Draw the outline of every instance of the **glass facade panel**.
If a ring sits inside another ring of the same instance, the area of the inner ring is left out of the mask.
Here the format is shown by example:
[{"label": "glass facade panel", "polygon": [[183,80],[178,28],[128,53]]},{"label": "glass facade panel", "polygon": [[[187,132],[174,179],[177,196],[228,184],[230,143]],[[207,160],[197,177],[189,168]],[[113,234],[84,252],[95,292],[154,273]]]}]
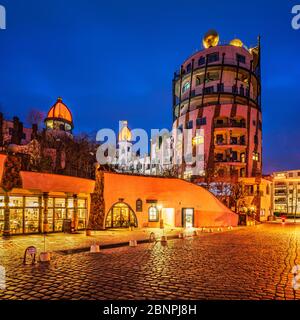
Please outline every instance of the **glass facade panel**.
[{"label": "glass facade panel", "polygon": [[25,208],[24,217],[24,232],[27,233],[38,233],[39,231],[39,208]]},{"label": "glass facade panel", "polygon": [[54,203],[55,206],[54,211],[54,231],[62,231],[63,229],[63,220],[66,219],[66,208],[65,210],[66,203],[66,199],[64,198],[55,198]]},{"label": "glass facade panel", "polygon": [[10,230],[11,234],[16,234],[23,233],[23,209],[10,209]]}]

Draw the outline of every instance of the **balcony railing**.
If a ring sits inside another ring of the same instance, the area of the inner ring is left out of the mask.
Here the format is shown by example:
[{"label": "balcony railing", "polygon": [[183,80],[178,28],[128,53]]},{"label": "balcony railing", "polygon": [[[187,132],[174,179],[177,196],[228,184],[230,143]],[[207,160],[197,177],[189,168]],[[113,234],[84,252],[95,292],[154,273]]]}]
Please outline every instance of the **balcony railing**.
[{"label": "balcony railing", "polygon": [[[196,86],[194,90],[191,91],[191,98],[197,97],[205,95],[227,94],[231,94],[246,99],[250,99],[255,102],[258,103],[258,97],[252,93],[251,94],[249,89],[245,87],[226,86],[221,85],[223,84],[211,85],[211,86],[207,83],[205,88],[201,87],[203,85],[200,85]],[[184,94],[183,94],[181,99],[181,103],[188,100],[189,98],[189,92],[188,92]],[[176,103],[176,105],[180,104],[180,100],[177,96],[176,99],[175,105]]]},{"label": "balcony railing", "polygon": [[[238,63],[237,59],[230,58],[226,58],[226,56],[224,60],[224,65],[236,67],[238,66],[242,69],[246,68],[247,69],[250,71],[250,63],[249,61],[245,63],[240,62]],[[218,57],[220,58],[216,61],[208,62],[208,66],[221,65],[222,63],[222,57]],[[194,67],[194,71],[198,69],[205,68],[206,63],[204,59],[203,62],[204,63],[198,64],[200,63],[196,62]],[[180,70],[177,70],[174,75],[175,76],[175,80],[178,80],[180,77]],[[191,68],[189,69],[183,69],[183,75],[189,74],[191,72]],[[259,74],[253,67],[251,71],[254,73],[254,74],[258,76]]]},{"label": "balcony railing", "polygon": [[246,142],[244,141],[232,141],[216,140],[215,143],[215,145],[220,146],[227,146],[229,145],[234,146],[246,146]]},{"label": "balcony railing", "polygon": [[246,128],[246,123],[242,122],[224,122],[222,123],[216,123],[214,124],[215,128]]}]

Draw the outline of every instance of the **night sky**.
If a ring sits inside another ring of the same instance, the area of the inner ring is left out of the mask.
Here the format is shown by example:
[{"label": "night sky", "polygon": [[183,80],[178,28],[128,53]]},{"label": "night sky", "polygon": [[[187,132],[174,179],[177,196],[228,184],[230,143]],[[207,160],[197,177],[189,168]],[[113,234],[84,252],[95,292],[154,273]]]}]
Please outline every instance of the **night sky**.
[{"label": "night sky", "polygon": [[264,172],[269,173],[275,170],[300,169],[300,83],[300,32],[291,28],[291,9],[298,1],[277,0],[272,2],[259,0],[245,1],[206,1],[200,0],[176,1],[91,0],[42,0],[0,0],[0,4],[5,5],[7,12],[7,30],[0,30],[0,100],[1,110],[7,118],[17,115],[25,121],[31,108],[47,112],[60,95],[73,113],[76,132],[92,132],[102,128],[116,128],[119,120],[128,119],[130,128],[172,128],[172,74],[188,56],[200,48],[203,34],[210,29],[215,29],[219,32],[221,41],[229,41],[237,36],[248,46],[255,45],[258,33],[262,36],[263,117],[264,149]]}]

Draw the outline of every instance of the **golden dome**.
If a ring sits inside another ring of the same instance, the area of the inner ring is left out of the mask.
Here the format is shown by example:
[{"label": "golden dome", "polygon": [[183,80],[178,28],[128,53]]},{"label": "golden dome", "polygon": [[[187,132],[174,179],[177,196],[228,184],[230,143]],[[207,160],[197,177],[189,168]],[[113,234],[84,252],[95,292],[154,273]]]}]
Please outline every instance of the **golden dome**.
[{"label": "golden dome", "polygon": [[73,122],[72,115],[70,111],[66,105],[62,102],[62,98],[58,98],[56,103],[52,106],[49,112],[48,111],[47,119],[59,119],[69,121],[67,122],[72,123]]},{"label": "golden dome", "polygon": [[127,126],[127,121],[125,122],[123,122],[123,126],[119,133],[119,141],[131,141],[132,137],[131,131],[130,130]]},{"label": "golden dome", "polygon": [[203,41],[203,45],[205,49],[212,47],[217,46],[219,42],[219,37],[218,33],[214,30],[209,30],[204,36]]},{"label": "golden dome", "polygon": [[231,40],[230,45],[238,47],[242,47],[243,46],[243,42],[239,39],[236,38],[236,39]]}]

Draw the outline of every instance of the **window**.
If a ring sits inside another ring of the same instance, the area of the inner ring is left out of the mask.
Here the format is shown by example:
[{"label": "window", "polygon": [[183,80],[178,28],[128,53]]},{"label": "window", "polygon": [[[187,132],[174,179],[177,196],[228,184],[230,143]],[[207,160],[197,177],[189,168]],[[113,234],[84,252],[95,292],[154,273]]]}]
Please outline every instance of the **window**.
[{"label": "window", "polygon": [[9,135],[13,135],[14,129],[13,128],[9,128]]},{"label": "window", "polygon": [[207,87],[203,89],[203,93],[205,94],[209,94],[214,93],[214,87],[212,86],[208,87]]},{"label": "window", "polygon": [[203,144],[204,142],[204,137],[202,136],[195,136],[192,140],[192,144],[195,145]]},{"label": "window", "polygon": [[149,209],[148,214],[149,212],[149,222],[158,222],[159,220],[159,213],[157,207],[151,206]]},{"label": "window", "polygon": [[224,83],[218,83],[217,86],[217,92],[224,92]]},{"label": "window", "polygon": [[182,92],[184,93],[190,89],[190,82],[186,82],[183,86]]},{"label": "window", "polygon": [[293,173],[289,173],[289,177],[293,177]]},{"label": "window", "polygon": [[198,86],[204,83],[204,75],[200,75],[196,76],[196,86]]},{"label": "window", "polygon": [[207,61],[208,63],[212,63],[218,61],[219,61],[219,53],[214,53],[207,55]]},{"label": "window", "polygon": [[261,131],[262,129],[262,123],[259,119],[258,123],[258,127]]},{"label": "window", "polygon": [[24,139],[26,139],[26,134],[24,133],[22,133],[22,139],[26,140]]},{"label": "window", "polygon": [[198,66],[204,65],[205,63],[205,56],[204,58],[203,56],[199,58],[198,62]]},{"label": "window", "polygon": [[254,143],[257,144],[258,144],[258,136],[256,134],[254,137]]},{"label": "window", "polygon": [[189,63],[186,68],[187,73],[191,71],[191,63]]},{"label": "window", "polygon": [[245,64],[246,62],[246,57],[242,55],[238,54],[236,56],[237,62]]},{"label": "window", "polygon": [[204,118],[197,118],[196,120],[196,124],[197,126],[206,125],[206,117],[202,117]]},{"label": "window", "polygon": [[256,126],[256,122],[257,121],[253,120],[253,126]]},{"label": "window", "polygon": [[191,120],[187,122],[186,125],[186,129],[192,129],[193,127],[193,121]]},{"label": "window", "polygon": [[142,212],[143,211],[142,206],[143,208],[143,203],[141,199],[137,199],[136,202],[136,212]]},{"label": "window", "polygon": [[208,72],[207,75],[206,79],[206,83],[213,81],[219,80],[220,79],[220,75],[219,72]]},{"label": "window", "polygon": [[259,161],[259,153],[255,152],[253,152],[253,157],[252,157],[254,161]]}]

